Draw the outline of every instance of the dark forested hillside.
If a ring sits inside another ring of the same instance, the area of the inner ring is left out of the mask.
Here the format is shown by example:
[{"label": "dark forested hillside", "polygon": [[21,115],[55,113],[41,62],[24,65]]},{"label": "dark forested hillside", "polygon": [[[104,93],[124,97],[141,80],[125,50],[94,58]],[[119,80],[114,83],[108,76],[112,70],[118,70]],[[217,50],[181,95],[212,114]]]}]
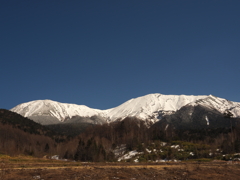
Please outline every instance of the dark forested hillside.
[{"label": "dark forested hillside", "polygon": [[14,112],[8,110],[2,109],[0,109],[0,123],[4,125],[7,124],[12,126],[12,127],[20,129],[27,133],[39,135],[44,135],[52,137],[57,136],[58,134],[48,128],[37,123]]},{"label": "dark forested hillside", "polygon": [[[65,149],[66,154],[60,154],[66,158],[72,158],[76,160],[91,161],[101,161],[106,160],[111,161],[116,160],[113,153],[113,149],[122,144],[126,144],[127,150],[131,150],[134,149],[144,142],[146,143],[149,139],[146,126],[143,121],[136,118],[126,118],[121,121],[117,121],[113,123],[93,126],[88,128],[85,132],[81,134],[76,138],[68,143],[67,142],[65,147],[70,147]],[[75,144],[71,142],[75,141]]]},{"label": "dark forested hillside", "polygon": [[57,143],[51,138],[47,136],[41,135],[31,134],[20,129],[14,127],[8,124],[4,124],[0,123],[0,153],[11,155],[18,155],[22,154],[35,156],[38,157],[42,157],[45,155],[54,154],[56,151],[56,145]]},{"label": "dark forested hillside", "polygon": [[66,136],[70,138],[75,137],[80,134],[84,132],[88,127],[94,126],[94,124],[86,123],[61,123],[57,124],[45,125],[47,127],[55,132],[56,132],[62,135]]},{"label": "dark forested hillside", "polygon": [[[240,118],[232,118],[222,115],[212,113],[212,112],[208,113],[208,122],[210,122],[210,126],[206,124],[206,114],[197,112],[191,119],[183,116],[180,112],[173,115],[167,117],[160,121],[156,123],[149,129],[149,133],[150,139],[154,140],[155,139],[159,139],[165,141],[181,141],[207,144],[213,147],[221,148],[224,153],[229,153],[240,152]],[[185,122],[181,124],[181,121],[185,121]]]},{"label": "dark forested hillside", "polygon": [[4,153],[12,155],[25,154],[29,155],[40,156],[55,153],[58,142],[63,141],[64,137],[59,135],[51,130],[26,118],[25,118],[18,114],[4,109],[0,109],[0,153]]},{"label": "dark forested hillside", "polygon": [[[60,154],[64,157],[82,161],[102,161],[106,160],[109,161],[116,160],[113,154],[113,150],[122,145],[126,146],[126,151],[130,151],[134,150],[146,152],[146,148],[153,146],[162,142],[166,142],[169,144],[173,144],[179,141],[179,145],[184,144],[188,146],[192,145],[192,150],[196,151],[194,158],[203,158],[210,157],[208,153],[217,149],[221,149],[221,152],[226,154],[231,153],[240,152],[240,127],[236,122],[234,127],[225,127],[190,129],[177,129],[172,124],[158,123],[150,128],[147,128],[144,122],[136,118],[126,118],[122,121],[117,121],[113,123],[101,125],[93,126],[80,135],[72,141],[68,142],[65,149],[65,154]],[[162,153],[162,155],[148,155],[144,156],[144,159],[150,159],[158,157],[171,157],[178,156],[184,159],[183,157],[169,147],[166,154]],[[232,119],[232,121],[237,121],[237,119]]]}]

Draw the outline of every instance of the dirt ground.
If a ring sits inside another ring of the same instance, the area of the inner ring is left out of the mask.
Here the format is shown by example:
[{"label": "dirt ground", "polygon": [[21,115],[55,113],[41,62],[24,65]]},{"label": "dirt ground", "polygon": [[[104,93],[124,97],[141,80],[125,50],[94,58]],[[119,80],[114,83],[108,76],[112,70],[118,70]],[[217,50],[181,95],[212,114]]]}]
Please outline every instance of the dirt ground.
[{"label": "dirt ground", "polygon": [[137,180],[170,180],[174,179],[185,180],[201,180],[209,179],[214,180],[240,180],[240,164],[229,163],[225,162],[216,162],[200,163],[196,162],[166,163],[92,163],[66,162],[53,161],[49,162],[50,161],[37,162],[29,161],[13,162],[4,160],[6,161],[0,161],[0,180],[74,180],[116,180],[120,179]]}]

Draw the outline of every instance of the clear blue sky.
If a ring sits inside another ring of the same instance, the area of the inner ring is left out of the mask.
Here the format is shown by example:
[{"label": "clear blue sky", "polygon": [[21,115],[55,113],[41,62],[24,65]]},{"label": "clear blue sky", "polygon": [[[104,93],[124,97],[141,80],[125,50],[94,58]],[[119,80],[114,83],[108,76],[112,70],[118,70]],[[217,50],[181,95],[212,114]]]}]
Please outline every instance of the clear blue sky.
[{"label": "clear blue sky", "polygon": [[1,79],[0,94],[0,108],[9,109],[21,103],[41,99],[49,99],[66,103],[83,104],[92,108],[105,109],[117,106],[130,99],[152,93],[198,95],[213,95],[235,101],[240,102],[240,0],[127,0],[0,0],[0,73]]}]

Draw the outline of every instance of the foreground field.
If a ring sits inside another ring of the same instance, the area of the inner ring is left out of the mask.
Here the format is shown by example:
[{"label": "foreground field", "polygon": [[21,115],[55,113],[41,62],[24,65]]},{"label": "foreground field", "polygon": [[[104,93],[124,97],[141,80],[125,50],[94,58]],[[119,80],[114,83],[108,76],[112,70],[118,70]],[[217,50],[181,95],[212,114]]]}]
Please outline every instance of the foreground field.
[{"label": "foreground field", "polygon": [[232,180],[239,179],[240,171],[240,165],[238,164],[223,162],[210,162],[204,163],[192,162],[170,163],[86,163],[62,161],[21,157],[16,158],[4,157],[0,159],[0,180],[29,180],[33,179],[46,180],[95,180],[111,180],[122,179],[135,180],[170,179],[198,179],[196,180],[205,179],[217,180],[221,179],[228,180],[226,179]]}]

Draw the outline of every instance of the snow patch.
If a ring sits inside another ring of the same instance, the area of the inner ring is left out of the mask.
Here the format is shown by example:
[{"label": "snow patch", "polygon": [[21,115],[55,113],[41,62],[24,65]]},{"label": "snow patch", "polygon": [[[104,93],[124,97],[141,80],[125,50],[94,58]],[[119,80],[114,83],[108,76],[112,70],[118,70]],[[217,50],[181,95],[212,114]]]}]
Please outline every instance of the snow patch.
[{"label": "snow patch", "polygon": [[194,153],[192,152],[188,153],[192,156],[194,156]]},{"label": "snow patch", "polygon": [[122,156],[123,157],[118,158],[118,162],[119,161],[130,159],[135,156],[139,154],[143,154],[143,152],[138,152],[135,150],[133,151],[131,151]]},{"label": "snow patch", "polygon": [[146,151],[149,153],[153,152],[152,151],[146,148]]},{"label": "snow patch", "polygon": [[165,132],[166,131],[169,125],[168,123],[165,128]]},{"label": "snow patch", "polygon": [[172,144],[171,148],[177,149],[181,147],[178,145],[173,145]]},{"label": "snow patch", "polygon": [[207,116],[205,116],[205,119],[207,123],[208,126],[209,124],[209,120]]}]

